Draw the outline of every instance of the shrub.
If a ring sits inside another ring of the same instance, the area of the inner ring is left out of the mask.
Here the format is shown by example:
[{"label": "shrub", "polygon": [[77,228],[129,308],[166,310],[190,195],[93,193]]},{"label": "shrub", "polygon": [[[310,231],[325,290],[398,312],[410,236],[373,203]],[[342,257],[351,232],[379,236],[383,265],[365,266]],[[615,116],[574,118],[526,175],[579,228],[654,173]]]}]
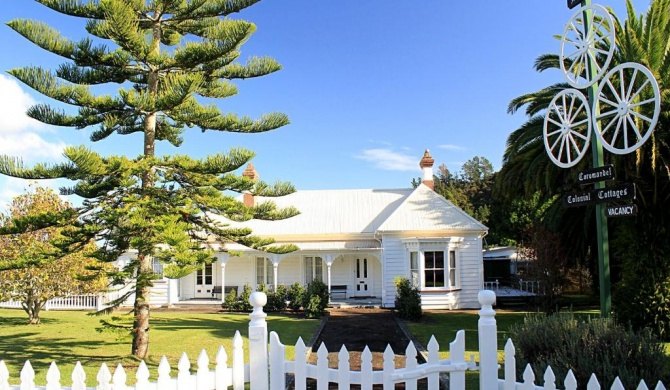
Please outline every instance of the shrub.
[{"label": "shrub", "polygon": [[242,291],[239,298],[239,310],[237,311],[248,312],[252,311],[253,307],[251,305],[249,301],[250,296],[252,292],[252,289],[249,284],[245,284],[243,287]]},{"label": "shrub", "polygon": [[225,296],[224,301],[222,304],[222,308],[227,310],[230,311],[237,311],[239,306],[238,302],[238,298],[237,294],[236,289],[233,289]]},{"label": "shrub", "polygon": [[326,311],[327,305],[328,307],[329,297],[328,288],[326,284],[318,280],[314,280],[308,284],[305,294],[303,297],[303,308],[305,312],[305,316],[308,318],[320,318]]},{"label": "shrub", "polygon": [[642,271],[637,275],[629,275],[615,288],[613,298],[615,316],[620,323],[629,325],[636,329],[648,328],[664,341],[670,341],[670,278],[660,278],[648,272]]},{"label": "shrub", "polygon": [[611,319],[597,318],[580,319],[571,314],[562,313],[549,316],[539,315],[526,317],[523,324],[518,324],[510,328],[516,350],[517,372],[519,378],[526,365],[530,363],[538,377],[543,375],[548,365],[551,367],[558,381],[562,381],[571,368],[581,389],[585,389],[592,373],[596,375],[601,384],[607,389],[618,375],[625,388],[635,388],[643,378],[647,384],[653,384],[660,380],[668,380],[667,360],[663,347],[649,331],[635,332],[624,328]]},{"label": "shrub", "polygon": [[293,311],[299,311],[302,306],[305,293],[305,288],[298,282],[296,282],[289,287],[287,294],[287,299],[289,302],[288,307]]},{"label": "shrub", "polygon": [[421,299],[420,294],[418,289],[412,287],[408,278],[402,277],[396,277],[394,281],[397,291],[395,302],[395,310],[400,318],[413,321],[419,320],[422,316]]},{"label": "shrub", "polygon": [[271,312],[282,312],[287,309],[288,291],[287,287],[284,285],[278,285],[275,291],[267,293],[267,298],[266,311]]},{"label": "shrub", "polygon": [[304,307],[304,313],[306,318],[319,318],[325,313],[325,309],[322,309],[322,302],[321,298],[317,295],[308,296],[309,300]]}]

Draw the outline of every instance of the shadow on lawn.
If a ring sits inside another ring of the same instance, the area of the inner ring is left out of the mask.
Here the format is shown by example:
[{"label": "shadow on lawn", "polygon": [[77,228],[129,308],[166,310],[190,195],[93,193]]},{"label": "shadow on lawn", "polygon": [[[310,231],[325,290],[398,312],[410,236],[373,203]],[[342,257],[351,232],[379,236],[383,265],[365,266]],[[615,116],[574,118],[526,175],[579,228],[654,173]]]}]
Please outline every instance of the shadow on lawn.
[{"label": "shadow on lawn", "polygon": [[0,317],[0,326],[4,327],[5,326],[11,327],[20,326],[36,326],[52,324],[58,322],[59,320],[51,318],[40,318],[40,325],[30,325],[27,313],[25,317],[8,317],[4,318]]},{"label": "shadow on lawn", "polygon": [[[96,353],[84,354],[79,353],[76,357],[72,357],[72,349],[81,345],[81,341],[67,338],[67,336],[61,339],[48,339],[44,338],[34,339],[38,332],[26,332],[13,334],[11,340],[4,338],[0,339],[0,349],[3,359],[15,362],[24,362],[29,359],[35,370],[46,369],[54,361],[59,365],[73,365],[79,360],[83,365],[90,364],[94,364],[99,365],[104,362],[108,362],[111,360],[120,360],[122,356],[107,354]],[[102,341],[96,341],[88,340],[86,350],[95,351],[101,351],[110,343]]]},{"label": "shadow on lawn", "polygon": [[[227,313],[224,315],[217,313],[212,314],[210,318],[199,318],[191,317],[182,313],[181,317],[166,316],[161,313],[151,317],[152,328],[163,331],[172,332],[183,331],[187,329],[200,331],[209,333],[210,335],[219,339],[232,339],[238,330],[242,336],[246,337],[248,330],[250,319],[248,313],[232,314]],[[286,340],[295,342],[299,336],[303,335],[303,326],[308,322],[316,323],[322,321],[319,319],[307,319],[299,315],[286,315],[268,314],[267,320],[269,332],[280,329],[278,332],[282,341]]]}]

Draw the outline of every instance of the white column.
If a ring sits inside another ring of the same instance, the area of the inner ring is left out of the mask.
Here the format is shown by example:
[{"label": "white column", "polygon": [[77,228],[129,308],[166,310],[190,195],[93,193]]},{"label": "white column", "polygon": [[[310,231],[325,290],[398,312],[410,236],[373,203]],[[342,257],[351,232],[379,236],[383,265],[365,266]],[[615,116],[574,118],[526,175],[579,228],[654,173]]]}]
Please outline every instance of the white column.
[{"label": "white column", "polygon": [[479,312],[478,331],[480,359],[480,389],[498,389],[497,339],[497,326],[495,318],[495,312],[492,307],[496,300],[495,292],[488,290],[481,290],[478,295],[479,302],[482,306]]},{"label": "white column", "polygon": [[226,297],[225,290],[225,271],[226,263],[222,262],[220,262],[221,272],[221,289],[222,287],[221,299],[222,303],[224,302]]},{"label": "white column", "polygon": [[167,279],[168,289],[168,306],[171,306],[178,302],[179,298],[178,283],[178,279]]},{"label": "white column", "polygon": [[278,284],[278,268],[279,264],[286,256],[286,254],[272,254],[271,260],[273,264],[273,291],[276,291]]},{"label": "white column", "polygon": [[267,297],[265,293],[256,291],[251,294],[249,301],[254,309],[250,315],[251,320],[249,324],[249,357],[250,361],[249,365],[250,373],[250,390],[268,390],[269,384],[268,361],[268,344],[267,323],[265,319],[267,314],[263,312],[263,307],[267,302]]},{"label": "white column", "polygon": [[222,287],[221,296],[221,302],[223,303],[225,300],[225,285],[226,287],[225,278],[225,269],[227,262],[230,258],[230,255],[227,253],[219,253],[214,256],[216,257],[221,269],[221,289]]},{"label": "white column", "polygon": [[279,263],[283,257],[283,256],[278,255],[273,253],[272,257],[273,269],[273,287],[272,291],[276,291],[276,290],[278,283],[278,267]]},{"label": "white column", "polygon": [[331,289],[331,268],[333,263],[336,256],[337,255],[331,254],[325,254],[324,259],[326,263],[327,267],[327,285],[329,296],[329,301],[330,303]]}]

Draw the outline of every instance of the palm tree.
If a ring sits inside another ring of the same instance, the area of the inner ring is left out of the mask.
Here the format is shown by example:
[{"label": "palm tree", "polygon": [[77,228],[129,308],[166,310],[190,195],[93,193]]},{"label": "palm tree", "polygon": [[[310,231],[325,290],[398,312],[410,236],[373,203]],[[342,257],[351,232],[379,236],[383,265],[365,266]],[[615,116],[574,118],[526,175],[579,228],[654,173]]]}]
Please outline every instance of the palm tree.
[{"label": "palm tree", "polygon": [[[605,161],[614,165],[617,181],[636,183],[638,214],[635,218],[622,218],[609,221],[613,280],[620,280],[619,290],[628,294],[633,285],[641,282],[642,275],[653,283],[645,282],[655,294],[670,295],[670,291],[658,291],[658,286],[670,280],[670,262],[666,260],[670,251],[670,230],[665,228],[670,220],[670,106],[670,0],[653,0],[646,13],[637,15],[631,1],[627,2],[627,18],[624,23],[610,10],[614,20],[616,47],[609,69],[627,62],[639,63],[649,68],[658,82],[661,93],[661,113],[655,131],[647,142],[633,153],[625,155],[605,154]],[[503,198],[528,197],[538,192],[543,200],[552,203],[543,217],[544,224],[560,232],[566,242],[572,243],[568,256],[577,257],[590,256],[594,265],[595,246],[595,226],[590,208],[563,208],[560,194],[564,191],[579,188],[575,181],[577,172],[590,166],[590,159],[585,158],[572,168],[562,169],[555,166],[547,156],[543,142],[543,127],[544,115],[551,99],[559,92],[569,87],[568,83],[560,83],[513,99],[508,106],[508,113],[514,113],[523,108],[530,119],[509,136],[501,170],[496,180],[496,193]],[[550,69],[560,69],[559,55],[555,54],[543,54],[535,61],[535,69],[540,72]],[[666,322],[665,328],[656,330],[670,329],[670,315],[663,319],[642,316],[637,326],[654,321]],[[640,311],[649,306],[642,296],[634,301],[629,295],[625,302],[637,302],[642,309],[627,309]],[[602,93],[607,96],[613,93],[604,87]],[[650,117],[651,113],[641,112]]]}]

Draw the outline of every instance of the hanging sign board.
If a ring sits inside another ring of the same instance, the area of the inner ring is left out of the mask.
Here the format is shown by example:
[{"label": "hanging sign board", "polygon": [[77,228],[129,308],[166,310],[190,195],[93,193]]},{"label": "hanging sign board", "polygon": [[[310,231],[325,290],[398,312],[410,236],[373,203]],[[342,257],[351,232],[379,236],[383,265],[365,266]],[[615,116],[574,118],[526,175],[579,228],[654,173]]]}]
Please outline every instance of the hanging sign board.
[{"label": "hanging sign board", "polygon": [[594,199],[592,195],[592,191],[583,191],[581,192],[568,194],[563,197],[565,207],[577,207],[591,204],[595,203]]},{"label": "hanging sign board", "polygon": [[634,183],[628,183],[623,185],[618,186],[599,189],[592,190],[595,202],[600,203],[623,200],[631,199],[635,199],[636,196],[635,191],[635,187]]},{"label": "hanging sign board", "polygon": [[637,205],[622,205],[620,206],[608,206],[606,209],[606,216],[609,218],[614,217],[633,216],[637,215]]},{"label": "hanging sign board", "polygon": [[582,0],[567,0],[567,5],[569,9],[572,9],[582,4]]},{"label": "hanging sign board", "polygon": [[628,183],[622,185],[598,189],[589,190],[567,194],[563,196],[564,205],[567,207],[576,207],[600,203],[614,202],[624,200],[631,200],[636,198],[635,186],[634,183]]},{"label": "hanging sign board", "polygon": [[608,165],[586,170],[579,172],[577,179],[579,184],[586,184],[614,179],[614,174],[613,165]]}]

